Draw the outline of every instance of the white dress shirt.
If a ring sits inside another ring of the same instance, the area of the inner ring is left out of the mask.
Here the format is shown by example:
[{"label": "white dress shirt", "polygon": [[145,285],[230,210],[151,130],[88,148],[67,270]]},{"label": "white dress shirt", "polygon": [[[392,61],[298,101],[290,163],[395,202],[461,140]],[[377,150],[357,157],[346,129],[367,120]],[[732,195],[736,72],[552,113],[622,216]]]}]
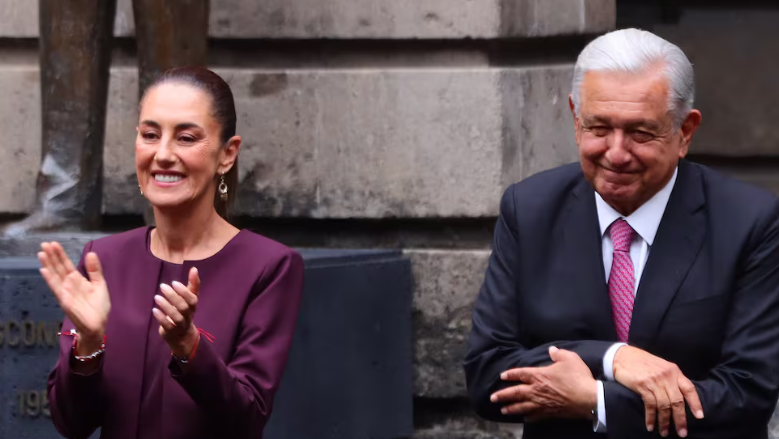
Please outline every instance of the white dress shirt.
[{"label": "white dress shirt", "polygon": [[[667,184],[663,188],[628,217],[624,217],[604,201],[596,191],[595,198],[602,241],[602,251],[606,282],[608,282],[613,258],[613,244],[608,230],[610,225],[619,218],[623,218],[635,231],[637,235],[631,244],[629,255],[634,267],[634,295],[636,294],[645,265],[661,220],[665,210],[677,177],[678,168]],[[601,433],[606,433],[606,417],[604,393],[602,381],[598,381],[597,410],[598,421],[595,431]],[[603,363],[604,374],[607,380],[614,380],[613,373],[613,360],[617,351],[625,343],[616,343],[609,348],[604,356]]]}]

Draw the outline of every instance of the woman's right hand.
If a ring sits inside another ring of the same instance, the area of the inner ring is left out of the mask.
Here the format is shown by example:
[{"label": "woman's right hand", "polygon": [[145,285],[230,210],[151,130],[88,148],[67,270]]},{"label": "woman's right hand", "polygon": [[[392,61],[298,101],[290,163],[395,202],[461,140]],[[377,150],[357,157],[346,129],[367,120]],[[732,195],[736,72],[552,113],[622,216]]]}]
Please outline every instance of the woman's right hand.
[{"label": "woman's right hand", "polygon": [[66,315],[74,324],[79,335],[79,340],[77,346],[77,355],[88,355],[98,350],[102,344],[109,312],[111,307],[109,294],[98,256],[92,252],[88,253],[85,258],[85,266],[89,279],[85,278],[74,266],[59,242],[41,243],[41,250],[37,256],[42,266],[40,272],[55,296]]}]

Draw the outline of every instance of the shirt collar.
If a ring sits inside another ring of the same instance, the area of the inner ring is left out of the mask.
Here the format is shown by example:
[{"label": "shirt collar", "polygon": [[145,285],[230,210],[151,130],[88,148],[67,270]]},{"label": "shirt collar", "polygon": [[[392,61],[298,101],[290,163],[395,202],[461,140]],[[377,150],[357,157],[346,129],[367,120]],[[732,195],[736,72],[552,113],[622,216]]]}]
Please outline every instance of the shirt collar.
[{"label": "shirt collar", "polygon": [[623,217],[633,229],[650,246],[652,245],[658,228],[677,178],[678,168],[676,168],[672,177],[666,185],[651,198],[630,215],[628,217],[624,217],[612,207],[604,201],[600,195],[595,191],[595,197],[597,210],[601,234],[601,237],[605,234],[611,224],[616,220]]}]

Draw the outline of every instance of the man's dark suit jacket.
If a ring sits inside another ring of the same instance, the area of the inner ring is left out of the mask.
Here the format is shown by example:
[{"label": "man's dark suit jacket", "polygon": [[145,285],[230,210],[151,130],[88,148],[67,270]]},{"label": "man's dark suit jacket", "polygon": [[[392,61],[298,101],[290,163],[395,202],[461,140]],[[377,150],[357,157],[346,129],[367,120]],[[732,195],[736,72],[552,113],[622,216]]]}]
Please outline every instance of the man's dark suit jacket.
[{"label": "man's dark suit jacket", "polygon": [[[637,291],[628,343],[676,364],[695,385],[706,415],[700,422],[688,414],[689,438],[767,438],[767,425],[779,395],[779,200],[770,193],[726,177],[702,166],[681,160],[677,179],[658,229]],[[503,196],[489,265],[473,313],[473,327],[464,364],[471,403],[481,417],[502,422],[522,422],[523,418],[502,416],[499,405],[489,402],[491,393],[514,384],[502,382],[498,374],[510,368],[549,365],[548,347],[552,345],[578,353],[597,379],[604,379],[602,361],[608,346],[617,341],[603,264],[601,239],[593,188],[585,179],[578,163],[543,172],[510,187]],[[658,436],[646,432],[642,398],[616,382],[604,381],[608,438],[636,438]],[[591,420],[555,420],[525,424],[525,438],[582,438],[606,436],[593,433]]]}]

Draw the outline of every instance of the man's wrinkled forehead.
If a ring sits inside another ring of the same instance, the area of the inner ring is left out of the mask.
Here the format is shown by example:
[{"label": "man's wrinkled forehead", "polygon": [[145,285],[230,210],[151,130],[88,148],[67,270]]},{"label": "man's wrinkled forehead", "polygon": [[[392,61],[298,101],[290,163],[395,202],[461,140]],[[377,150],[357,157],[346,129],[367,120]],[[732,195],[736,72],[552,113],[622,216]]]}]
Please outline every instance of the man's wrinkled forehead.
[{"label": "man's wrinkled forehead", "polygon": [[586,74],[581,86],[581,117],[586,118],[590,117],[630,119],[654,119],[648,115],[668,115],[669,93],[669,85],[667,77],[662,71],[649,71],[638,74],[619,72],[605,72],[593,71]]}]

